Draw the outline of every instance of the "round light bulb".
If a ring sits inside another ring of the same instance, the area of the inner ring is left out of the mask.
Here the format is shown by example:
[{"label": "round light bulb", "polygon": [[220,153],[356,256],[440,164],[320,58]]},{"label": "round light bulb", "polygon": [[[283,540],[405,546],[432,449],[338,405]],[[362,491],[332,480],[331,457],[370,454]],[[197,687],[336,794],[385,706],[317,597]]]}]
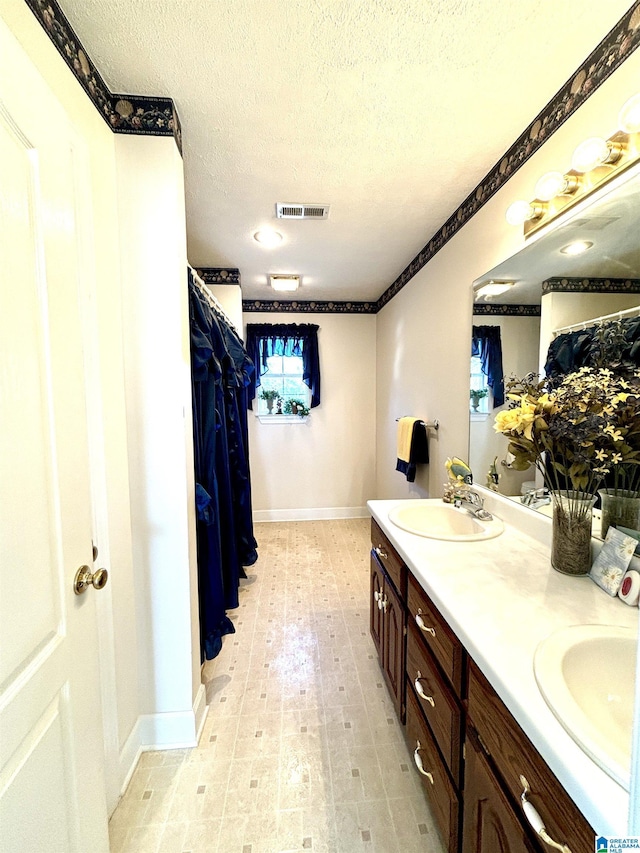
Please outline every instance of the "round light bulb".
[{"label": "round light bulb", "polygon": [[629,134],[633,133],[640,132],[640,92],[625,102],[619,113],[618,120],[620,130]]},{"label": "round light bulb", "polygon": [[535,210],[530,203],[524,200],[518,200],[510,205],[507,210],[505,215],[508,223],[515,226],[523,224],[524,222],[534,218],[535,214]]},{"label": "round light bulb", "polygon": [[536,197],[543,201],[550,201],[556,196],[561,194],[567,190],[567,181],[564,175],[558,171],[553,171],[547,173],[540,178],[536,184],[535,189]]},{"label": "round light bulb", "polygon": [[585,173],[607,162],[610,155],[610,148],[608,143],[604,138],[598,137],[592,137],[581,143],[575,150],[572,159],[572,166],[574,170],[581,173]]},{"label": "round light bulb", "polygon": [[277,245],[281,242],[283,238],[281,234],[269,228],[265,228],[255,232],[254,239],[262,245],[266,247],[272,247]]},{"label": "round light bulb", "polygon": [[572,256],[582,254],[593,246],[593,242],[589,241],[575,241],[558,250],[562,253]]}]

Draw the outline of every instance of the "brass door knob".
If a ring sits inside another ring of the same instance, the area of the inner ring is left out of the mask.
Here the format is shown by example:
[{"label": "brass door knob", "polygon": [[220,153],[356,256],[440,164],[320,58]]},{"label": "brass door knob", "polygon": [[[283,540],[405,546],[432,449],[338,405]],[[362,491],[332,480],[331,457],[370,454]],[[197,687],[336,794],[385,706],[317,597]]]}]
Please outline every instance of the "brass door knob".
[{"label": "brass door knob", "polygon": [[103,568],[98,570],[93,574],[89,566],[83,565],[78,570],[75,576],[74,583],[74,591],[76,595],[83,594],[91,585],[97,590],[103,589],[107,583],[108,579],[108,571]]}]

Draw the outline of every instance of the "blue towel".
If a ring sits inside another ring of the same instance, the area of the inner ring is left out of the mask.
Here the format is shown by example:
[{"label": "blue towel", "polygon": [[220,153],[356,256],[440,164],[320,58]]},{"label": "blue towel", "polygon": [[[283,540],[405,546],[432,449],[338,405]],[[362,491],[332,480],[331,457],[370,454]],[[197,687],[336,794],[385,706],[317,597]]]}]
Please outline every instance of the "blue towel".
[{"label": "blue towel", "polygon": [[426,427],[423,421],[416,419],[413,424],[409,457],[408,461],[399,457],[397,459],[396,470],[404,474],[408,482],[414,482],[416,474],[416,466],[419,464],[427,464],[429,460],[427,433]]}]

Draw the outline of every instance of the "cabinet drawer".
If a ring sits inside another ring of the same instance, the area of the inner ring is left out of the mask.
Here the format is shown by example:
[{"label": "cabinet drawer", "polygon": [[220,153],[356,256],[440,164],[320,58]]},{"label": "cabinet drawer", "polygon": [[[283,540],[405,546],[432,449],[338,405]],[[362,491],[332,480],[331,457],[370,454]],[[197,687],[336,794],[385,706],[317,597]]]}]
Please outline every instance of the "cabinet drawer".
[{"label": "cabinet drawer", "polygon": [[406,599],[406,586],[407,570],[402,560],[376,522],[373,518],[371,521],[371,534],[372,548],[378,557],[382,566],[384,567],[402,600]]},{"label": "cabinet drawer", "polygon": [[524,776],[529,784],[531,792],[529,798],[542,818],[549,834],[555,841],[568,846],[572,853],[593,850],[595,834],[583,816],[475,664],[470,661],[468,704],[469,719],[480,736],[483,745],[489,754],[503,781],[508,793],[518,802],[523,789],[519,776]]},{"label": "cabinet drawer", "polygon": [[[420,711],[413,691],[409,689],[407,693],[407,712],[406,735],[408,746],[413,758],[416,770],[420,775],[424,790],[431,807],[435,821],[440,832],[443,842],[448,853],[456,853],[458,846],[459,799]],[[420,773],[418,762],[421,761],[424,773]]]},{"label": "cabinet drawer", "polygon": [[409,623],[407,643],[407,689],[413,689],[416,695],[416,699],[429,725],[448,767],[455,785],[459,787],[460,782],[461,720],[461,711],[457,701],[452,692],[438,671],[429,652],[424,646],[415,623]]},{"label": "cabinet drawer", "polygon": [[414,577],[410,574],[408,585],[408,599],[409,621],[418,627],[418,632],[435,657],[447,677],[450,681],[457,695],[461,697],[462,689],[463,663],[463,649],[458,639],[440,615]]}]

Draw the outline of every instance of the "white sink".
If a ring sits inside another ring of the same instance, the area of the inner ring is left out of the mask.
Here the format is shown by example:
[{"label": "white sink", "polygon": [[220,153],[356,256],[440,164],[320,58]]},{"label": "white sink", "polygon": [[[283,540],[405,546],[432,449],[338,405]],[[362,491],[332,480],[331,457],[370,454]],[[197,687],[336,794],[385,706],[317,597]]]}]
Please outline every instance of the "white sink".
[{"label": "white sink", "polygon": [[491,520],[481,520],[471,515],[464,509],[430,499],[412,500],[402,503],[390,510],[388,517],[391,522],[405,531],[429,538],[452,541],[475,541],[489,539],[502,534],[504,527],[502,521],[494,516]]},{"label": "white sink", "polygon": [[584,625],[565,628],[554,633],[539,644],[534,659],[534,672],[540,691],[551,710],[565,729],[584,751],[609,775],[628,791],[630,786],[631,741],[634,705],[634,693],[637,647],[637,629],[602,625]]}]

